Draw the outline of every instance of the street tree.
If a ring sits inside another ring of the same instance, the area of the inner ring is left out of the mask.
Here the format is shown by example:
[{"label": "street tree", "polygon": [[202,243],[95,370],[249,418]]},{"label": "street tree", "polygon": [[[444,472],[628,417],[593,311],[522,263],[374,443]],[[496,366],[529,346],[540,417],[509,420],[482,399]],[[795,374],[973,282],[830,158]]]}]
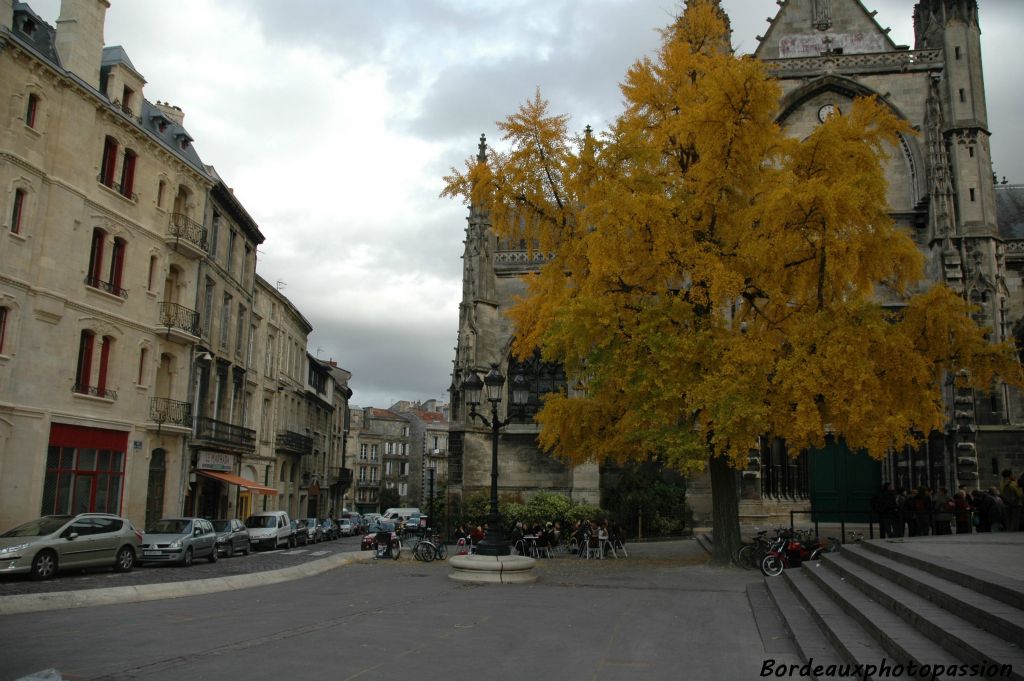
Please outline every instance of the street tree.
[{"label": "street tree", "polygon": [[804,140],[787,137],[775,121],[781,91],[764,63],[731,52],[728,19],[715,0],[691,0],[666,30],[657,55],[634,62],[621,85],[625,108],[604,134],[570,135],[566,115],[552,115],[539,92],[499,125],[507,147],[446,176],[445,194],[486,209],[494,232],[550,256],[545,265],[527,279],[527,292],[510,311],[517,333],[512,350],[523,357],[539,346],[546,360],[561,361],[583,390],[549,395],[538,415],[540,445],[566,461],[644,461],[651,454],[684,473],[710,470],[716,563],[725,563],[740,542],[735,477],[760,435],[781,436],[794,450],[821,448],[830,434],[879,458],[943,426],[942,385],[950,378],[984,390],[1000,378],[1021,385],[1021,371],[1011,345],[989,343],[961,296],[943,285],[922,286],[923,257],[911,238],[888,216],[884,163],[899,134],[913,134],[883,103],[866,98],[827,120]]}]

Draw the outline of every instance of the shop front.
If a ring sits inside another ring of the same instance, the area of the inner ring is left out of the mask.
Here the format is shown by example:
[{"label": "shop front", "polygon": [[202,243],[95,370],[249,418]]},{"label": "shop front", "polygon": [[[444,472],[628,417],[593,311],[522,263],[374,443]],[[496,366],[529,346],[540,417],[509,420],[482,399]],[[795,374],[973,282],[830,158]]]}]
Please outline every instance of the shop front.
[{"label": "shop front", "polygon": [[73,514],[85,512],[101,512],[122,514],[125,480],[125,471],[129,432],[67,424],[53,423],[50,428],[41,509],[41,514]]}]

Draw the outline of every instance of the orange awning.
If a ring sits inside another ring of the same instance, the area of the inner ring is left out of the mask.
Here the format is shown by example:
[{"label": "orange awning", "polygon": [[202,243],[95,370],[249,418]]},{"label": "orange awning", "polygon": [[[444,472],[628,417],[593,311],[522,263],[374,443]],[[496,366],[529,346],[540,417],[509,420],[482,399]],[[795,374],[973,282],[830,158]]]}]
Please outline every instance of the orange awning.
[{"label": "orange awning", "polygon": [[201,475],[220,480],[224,482],[242,487],[254,493],[268,495],[278,495],[279,493],[276,489],[263,486],[230,473],[216,471],[202,470],[195,471]]}]

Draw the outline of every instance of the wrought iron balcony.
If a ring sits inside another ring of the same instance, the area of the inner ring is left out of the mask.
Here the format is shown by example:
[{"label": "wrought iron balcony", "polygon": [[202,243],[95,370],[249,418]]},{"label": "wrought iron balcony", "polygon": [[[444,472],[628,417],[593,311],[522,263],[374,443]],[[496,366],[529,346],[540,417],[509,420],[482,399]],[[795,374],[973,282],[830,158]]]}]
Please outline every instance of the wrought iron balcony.
[{"label": "wrought iron balcony", "polygon": [[254,449],[256,440],[256,432],[257,431],[207,417],[197,417],[196,422],[195,438],[203,440],[208,440],[219,444]]},{"label": "wrought iron balcony", "polygon": [[177,330],[195,337],[200,336],[199,312],[174,303],[162,302],[159,305],[159,326],[166,327],[167,331]]},{"label": "wrought iron balcony", "polygon": [[185,245],[195,255],[199,257],[205,254],[207,231],[203,225],[180,213],[172,213],[169,218],[168,241]]},{"label": "wrought iron balcony", "polygon": [[150,398],[149,419],[155,423],[191,427],[192,423],[192,407],[191,403],[162,398]]},{"label": "wrought iron balcony", "polygon": [[297,454],[304,455],[311,454],[313,450],[313,443],[312,438],[290,431],[285,431],[278,434],[276,438],[276,446],[278,450],[282,450]]},{"label": "wrought iron balcony", "polygon": [[84,280],[85,285],[104,291],[112,295],[121,297],[123,299],[127,299],[128,295],[128,291],[109,282],[104,281],[91,275],[87,275]]},{"label": "wrought iron balcony", "polygon": [[87,386],[75,383],[71,391],[78,394],[113,400],[117,400],[117,394],[115,390],[106,387],[102,388],[91,386]]},{"label": "wrought iron balcony", "polygon": [[357,481],[357,486],[361,488],[378,488],[380,483],[376,480],[371,480],[361,479]]}]

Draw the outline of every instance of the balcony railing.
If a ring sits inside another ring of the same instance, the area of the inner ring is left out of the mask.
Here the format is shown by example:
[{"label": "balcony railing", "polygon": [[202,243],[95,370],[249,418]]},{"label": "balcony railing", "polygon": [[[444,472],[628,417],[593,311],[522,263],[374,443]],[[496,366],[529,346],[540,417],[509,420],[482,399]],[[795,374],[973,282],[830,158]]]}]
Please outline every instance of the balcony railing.
[{"label": "balcony railing", "polygon": [[100,279],[91,275],[87,275],[83,281],[86,285],[106,292],[124,299],[128,299],[128,291],[125,289]]},{"label": "balcony railing", "polygon": [[160,424],[168,424],[188,427],[192,426],[192,407],[190,403],[163,398],[151,398],[149,417],[153,422]]},{"label": "balcony railing", "polygon": [[170,329],[179,329],[194,336],[200,336],[199,314],[198,312],[175,303],[163,302],[159,304],[159,324]]},{"label": "balcony railing", "polygon": [[276,445],[279,450],[285,450],[302,455],[311,454],[313,450],[313,443],[312,438],[290,431],[285,431],[278,434],[276,440]]},{"label": "balcony railing", "polygon": [[117,394],[115,390],[108,388],[102,388],[91,386],[87,386],[75,383],[71,391],[78,394],[113,400],[117,400]]},{"label": "balcony railing", "polygon": [[222,444],[251,448],[255,448],[256,432],[257,431],[207,417],[198,417],[196,421],[196,430],[195,435],[197,439],[203,439]]},{"label": "balcony railing", "polygon": [[126,193],[123,189],[122,184],[113,180],[113,178],[105,178],[102,173],[97,177],[97,181],[104,186],[114,191],[132,201],[137,202],[138,200],[138,195],[136,192]]},{"label": "balcony railing", "polygon": [[361,479],[357,481],[357,486],[361,488],[375,488],[379,487],[380,483],[376,480],[371,480]]},{"label": "balcony railing", "polygon": [[206,249],[206,237],[207,231],[202,225],[183,214],[179,213],[171,213],[169,220],[169,228],[168,235],[173,238],[178,239],[183,239],[202,249]]}]

